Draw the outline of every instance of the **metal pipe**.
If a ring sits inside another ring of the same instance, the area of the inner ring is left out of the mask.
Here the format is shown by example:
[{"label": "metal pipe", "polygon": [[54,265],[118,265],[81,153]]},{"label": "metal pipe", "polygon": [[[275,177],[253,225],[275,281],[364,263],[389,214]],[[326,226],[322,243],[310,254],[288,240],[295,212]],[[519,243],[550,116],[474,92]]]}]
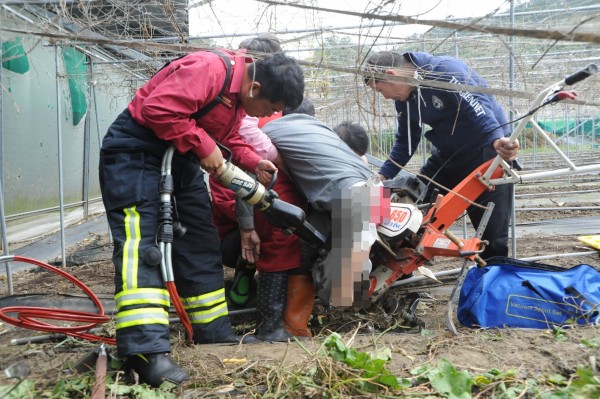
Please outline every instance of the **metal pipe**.
[{"label": "metal pipe", "polygon": [[[62,340],[67,338],[68,336],[64,334],[58,333],[49,334],[34,336],[19,338],[11,339],[10,345],[22,345],[32,343],[38,343],[45,342],[53,340]],[[93,328],[87,331],[89,333],[93,333],[93,334],[104,331],[104,328],[100,327],[96,327],[98,328]]]},{"label": "metal pipe", "polygon": [[[514,185],[510,187],[511,205],[510,213],[511,245],[511,253],[513,257],[517,257],[517,249],[516,230],[515,223],[516,219],[515,204],[515,194]],[[514,89],[515,74],[514,73],[514,36],[512,33],[509,37],[509,89],[512,93]],[[514,0],[510,0],[510,28],[514,30],[515,19]],[[512,94],[509,98],[509,121],[514,121],[514,96]],[[514,122],[511,125],[511,130],[514,129]]]},{"label": "metal pipe", "polygon": [[[521,11],[513,14],[516,15],[534,15],[539,16],[540,14],[563,13],[565,13],[565,9],[549,9],[551,10]],[[580,11],[587,11],[591,10],[600,9],[600,5],[593,5],[591,6],[569,7],[568,10],[569,12]],[[492,15],[486,17],[489,18],[493,18],[504,17],[508,14],[504,13],[499,13]],[[451,18],[447,20],[452,20]]]},{"label": "metal pipe", "polygon": [[12,5],[23,5],[24,3],[29,4],[49,4],[64,3],[69,4],[83,2],[91,2],[96,0],[28,0],[24,2],[23,0],[3,0],[1,1],[5,4]]},{"label": "metal pipe", "polygon": [[[539,184],[550,183],[555,184],[569,181],[566,179],[549,179],[543,180],[539,179],[531,179],[530,181],[522,182],[523,183],[528,183],[526,184],[532,183]],[[593,176],[585,177],[579,177],[571,179],[572,183],[580,182],[578,183],[590,183],[590,182],[594,183],[598,182],[598,178],[593,175],[593,173],[589,173]]]},{"label": "metal pipe", "polygon": [[[24,217],[32,216],[45,213],[59,210],[59,205],[54,207],[46,208],[14,214],[6,217],[6,220],[9,221],[15,220]],[[71,203],[64,205],[64,209],[68,209],[81,207],[83,205],[83,201],[79,201]],[[94,203],[103,201],[101,197],[97,197],[89,200],[89,203]]]},{"label": "metal pipe", "polygon": [[[587,252],[582,252],[559,254],[555,254],[522,258],[518,258],[518,260],[527,261],[534,261],[546,259],[567,257],[584,256],[598,254],[598,251],[585,251]],[[411,285],[411,284],[426,280],[430,280],[435,281],[429,277],[423,275],[419,275],[408,278],[396,281],[390,288],[394,288]],[[456,268],[449,270],[443,271],[433,274],[437,278],[441,278],[453,276],[458,275],[462,268]],[[474,263],[471,267],[475,267]]]},{"label": "metal pipe", "polygon": [[[435,281],[428,277],[423,275],[414,276],[406,279],[399,280],[392,284],[390,288],[394,288],[413,284],[414,283],[426,280],[430,280]],[[434,273],[435,278],[439,278],[457,275],[460,272],[461,268],[453,269],[436,273]]]},{"label": "metal pipe", "polygon": [[534,261],[553,258],[573,257],[576,256],[584,256],[598,254],[598,251],[587,251],[585,252],[569,253],[563,254],[559,254],[547,255],[522,258],[519,260],[530,261]]},{"label": "metal pipe", "polygon": [[59,46],[55,44],[55,56],[56,78],[56,86],[57,130],[58,162],[59,193],[59,203],[60,225],[61,247],[62,266],[66,268],[66,250],[65,246],[66,242],[65,237],[64,212],[64,196],[62,158],[62,132],[61,128],[62,112],[61,106],[60,83],[61,80],[59,74]]},{"label": "metal pipe", "polygon": [[9,7],[5,4],[2,4],[2,8],[9,12],[10,13],[33,25],[35,25],[35,22],[29,18],[20,13],[13,9]]},{"label": "metal pipe", "polygon": [[[531,121],[531,126],[546,140],[548,145],[554,150],[555,154],[562,158],[563,161],[571,168],[576,168],[575,164],[571,161],[568,155],[569,151],[569,147],[568,132],[567,135],[567,154],[564,153],[556,144],[546,133],[535,121]],[[565,114],[565,118],[567,118],[567,114]],[[567,119],[564,120],[567,121]]]},{"label": "metal pipe", "polygon": [[[89,68],[90,66],[90,72],[91,82],[90,80],[91,88],[91,99],[94,105],[94,113],[96,125],[96,129],[99,149],[103,146],[102,145],[100,134],[100,127],[98,107],[96,92],[96,81],[94,78],[94,68],[93,70],[94,63],[93,58],[90,57]],[[113,241],[112,232],[107,222],[108,228],[108,238],[110,243],[114,242]]]},{"label": "metal pipe", "polygon": [[[89,213],[89,176],[90,172],[91,132],[91,128],[90,124],[91,120],[89,105],[85,117],[84,135],[83,158],[83,190],[82,194],[83,208],[83,219],[87,220]],[[90,83],[92,78],[90,74],[87,75],[88,89],[88,98],[91,98],[91,94]]]},{"label": "metal pipe", "polygon": [[[0,218],[2,234],[3,250],[4,256],[9,257],[9,247],[6,222],[4,211],[4,202],[2,184],[2,180],[0,177]],[[13,295],[12,266],[9,259],[5,262],[6,267],[7,283],[9,295]],[[0,69],[2,68],[0,65]]]},{"label": "metal pipe", "polygon": [[515,195],[516,198],[535,197],[562,196],[572,194],[579,194],[599,192],[600,194],[600,190],[595,189],[591,189],[589,190],[583,190],[567,191],[561,192],[539,193],[533,193],[519,194]]},{"label": "metal pipe", "polygon": [[[6,257],[9,253],[9,247],[7,230],[3,196],[4,158],[4,147],[3,124],[3,89],[4,85],[2,83],[3,68],[0,64],[0,226],[2,234],[2,238],[3,252]],[[7,261],[6,266],[7,283],[9,295],[13,295],[12,268],[11,262]],[[2,42],[1,34],[0,30],[0,42]]]},{"label": "metal pipe", "polygon": [[539,179],[549,177],[556,177],[567,176],[573,174],[584,174],[600,172],[600,163],[595,165],[590,165],[576,166],[575,169],[566,168],[553,170],[529,173],[530,174],[512,176],[504,178],[504,177],[489,180],[492,185],[495,185],[511,183],[521,183],[534,181],[539,184]]},{"label": "metal pipe", "polygon": [[[285,34],[300,33],[320,32],[357,29],[365,29],[369,27],[390,27],[404,25],[404,23],[383,22],[381,23],[375,23],[367,26],[363,25],[339,26],[330,26],[326,27],[275,31],[271,33],[277,36]],[[256,32],[240,32],[217,35],[211,34],[210,35],[194,36],[189,37],[188,40],[199,39],[207,39],[230,38],[249,36],[255,36]],[[600,6],[583,6],[579,7],[570,7],[568,11],[586,11],[600,9]],[[180,37],[172,36],[173,37],[153,38],[153,41],[161,42],[166,41],[179,41]],[[565,13],[564,9],[543,10],[543,14],[556,13]],[[539,14],[541,11],[521,12],[514,13],[513,9],[514,15],[518,15]],[[508,16],[504,13],[502,14],[495,14],[486,16],[486,18],[495,18]],[[468,18],[447,18],[448,21],[458,21],[469,20]],[[147,39],[138,39],[133,41],[147,41]],[[190,9],[195,8],[192,4]]]},{"label": "metal pipe", "polygon": [[566,210],[600,210],[600,206],[584,206],[582,207],[555,207],[533,208],[516,208],[516,211],[545,211]]}]

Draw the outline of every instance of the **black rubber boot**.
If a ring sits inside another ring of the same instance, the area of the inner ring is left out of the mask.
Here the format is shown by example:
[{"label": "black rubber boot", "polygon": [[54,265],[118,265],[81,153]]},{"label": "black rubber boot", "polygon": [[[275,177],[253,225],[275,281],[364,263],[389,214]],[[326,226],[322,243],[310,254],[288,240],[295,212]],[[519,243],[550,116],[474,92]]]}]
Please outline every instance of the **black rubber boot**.
[{"label": "black rubber boot", "polygon": [[141,354],[130,356],[127,359],[125,366],[127,369],[135,371],[139,375],[140,383],[145,383],[155,388],[160,386],[165,380],[175,384],[180,384],[185,381],[189,380],[189,376],[187,372],[174,362],[168,354],[164,353],[155,353],[153,354]]},{"label": "black rubber boot", "polygon": [[254,335],[239,336],[234,333],[231,326],[230,320],[228,316],[224,316],[205,324],[192,324],[194,334],[193,338],[194,344],[220,344],[224,343],[231,344],[244,344],[257,342],[257,337]]},{"label": "black rubber boot", "polygon": [[258,294],[257,309],[262,317],[262,322],[258,328],[257,333],[258,340],[281,342],[285,342],[292,337],[283,326],[283,317],[286,305],[287,295],[287,285],[288,277],[287,272],[275,272],[273,273],[259,273],[258,284]]}]

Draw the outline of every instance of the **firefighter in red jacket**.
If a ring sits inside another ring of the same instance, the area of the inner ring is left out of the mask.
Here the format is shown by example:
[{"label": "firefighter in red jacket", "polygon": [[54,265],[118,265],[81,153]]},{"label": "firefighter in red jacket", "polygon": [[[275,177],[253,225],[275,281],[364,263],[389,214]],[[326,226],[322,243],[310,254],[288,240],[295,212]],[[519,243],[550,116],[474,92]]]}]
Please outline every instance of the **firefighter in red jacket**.
[{"label": "firefighter in red jacket", "polygon": [[237,131],[244,115],[263,117],[301,104],[304,87],[302,70],[295,60],[283,54],[274,54],[254,62],[242,52],[235,53],[223,50],[218,52],[195,52],[174,61],[160,71],[138,90],[133,100],[111,125],[102,143],[99,172],[102,195],[114,241],[116,332],[118,354],[127,359],[126,365],[138,373],[141,381],[157,387],[165,380],[178,384],[188,379],[188,374],[167,355],[170,351],[168,311],[170,299],[162,279],[156,237],[159,221],[161,163],[165,150],[172,144],[176,149],[171,170],[174,180],[175,216],[187,229],[186,234],[172,242],[172,259],[176,286],[193,327],[195,344],[237,342],[241,340],[233,333],[228,315],[217,232],[211,221],[211,205],[202,170],[212,173],[223,164],[223,156],[215,140],[230,148],[232,152],[232,162],[253,173],[265,184],[277,168],[269,161],[263,160],[238,136]]},{"label": "firefighter in red jacket", "polygon": [[[212,203],[212,217],[222,243],[221,248],[222,264],[227,267],[236,268],[232,286],[228,294],[231,302],[236,305],[246,305],[249,299],[256,269],[255,265],[244,261],[240,254],[240,235],[236,213],[236,196],[234,192],[223,185],[215,176],[211,175],[209,181]],[[279,39],[271,34],[266,33],[245,39],[239,44],[239,49],[245,49],[248,55],[263,55],[283,52]],[[269,117],[258,118],[246,116],[240,126],[239,133],[247,144],[252,145],[255,151],[260,155],[260,148],[254,148],[254,143],[243,135],[246,131],[254,132],[253,123],[257,120],[262,120],[273,117],[280,117],[282,113],[275,113]],[[273,161],[276,155],[276,150],[274,154],[262,154],[263,158]],[[286,202],[291,202],[291,198],[281,197],[282,193],[278,192],[279,197]],[[298,238],[290,238],[293,240]]]}]

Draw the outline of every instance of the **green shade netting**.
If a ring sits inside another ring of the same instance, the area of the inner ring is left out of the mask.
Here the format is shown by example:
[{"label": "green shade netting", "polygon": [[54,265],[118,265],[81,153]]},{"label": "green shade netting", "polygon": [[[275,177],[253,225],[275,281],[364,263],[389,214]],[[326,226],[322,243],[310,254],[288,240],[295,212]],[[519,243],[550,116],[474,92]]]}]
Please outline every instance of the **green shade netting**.
[{"label": "green shade netting", "polygon": [[28,58],[25,50],[21,42],[20,38],[16,38],[15,40],[2,42],[2,67],[12,72],[23,74],[29,71],[30,67]]},{"label": "green shade netting", "polygon": [[[594,135],[600,136],[600,118],[589,118],[587,119],[575,119],[567,121],[560,119],[555,120],[537,121],[538,125],[546,132],[552,132],[558,135],[562,135],[568,132],[573,133],[574,129],[579,133],[583,133],[587,135],[596,134]],[[532,127],[529,123],[526,127]]]},{"label": "green shade netting", "polygon": [[73,125],[76,125],[84,118],[88,108],[86,92],[87,82],[87,73],[86,58],[83,53],[70,47],[68,47],[63,49],[62,53],[67,75],[71,98],[73,117]]}]

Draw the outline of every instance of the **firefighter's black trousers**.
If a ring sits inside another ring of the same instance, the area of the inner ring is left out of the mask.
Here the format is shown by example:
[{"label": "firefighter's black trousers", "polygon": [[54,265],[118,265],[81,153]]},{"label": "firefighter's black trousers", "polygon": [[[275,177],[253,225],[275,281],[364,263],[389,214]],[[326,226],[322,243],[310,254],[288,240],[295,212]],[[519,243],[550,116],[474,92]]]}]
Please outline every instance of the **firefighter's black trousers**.
[{"label": "firefighter's black trousers", "polygon": [[[119,355],[168,352],[170,348],[168,314],[170,299],[164,284],[159,262],[155,262],[158,248],[156,238],[159,220],[161,166],[162,156],[168,144],[158,139],[151,131],[139,126],[125,110],[111,126],[103,141],[99,170],[101,189],[109,223],[114,241],[115,299],[117,309],[116,326],[117,344]],[[176,213],[180,222],[188,229],[181,238],[175,238],[172,245],[172,261],[176,286],[194,328],[195,342],[216,342],[232,333],[225,296],[218,234],[211,220],[211,206],[202,170],[193,156],[183,156],[177,153],[173,157],[171,173],[174,179],[174,196],[176,200]]]}]

